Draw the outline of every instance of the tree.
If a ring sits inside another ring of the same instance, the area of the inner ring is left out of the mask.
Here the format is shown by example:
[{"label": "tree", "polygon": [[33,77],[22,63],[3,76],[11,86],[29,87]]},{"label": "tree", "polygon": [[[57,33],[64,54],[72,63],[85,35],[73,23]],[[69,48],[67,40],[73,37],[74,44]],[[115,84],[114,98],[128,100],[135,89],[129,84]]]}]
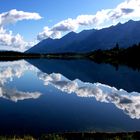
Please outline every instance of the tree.
[{"label": "tree", "polygon": [[119,44],[117,42],[115,46],[112,50],[115,51],[119,51]]}]

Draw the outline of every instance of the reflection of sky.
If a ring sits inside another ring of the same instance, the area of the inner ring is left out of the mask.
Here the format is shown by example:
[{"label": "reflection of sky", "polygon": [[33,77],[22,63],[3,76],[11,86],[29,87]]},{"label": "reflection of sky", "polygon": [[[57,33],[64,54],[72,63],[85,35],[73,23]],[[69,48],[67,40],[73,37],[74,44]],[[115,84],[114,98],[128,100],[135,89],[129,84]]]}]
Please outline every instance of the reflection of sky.
[{"label": "reflection of sky", "polygon": [[70,94],[74,93],[79,97],[94,97],[97,101],[106,103],[110,103],[114,104],[117,108],[122,109],[124,113],[128,115],[133,119],[140,119],[140,93],[136,92],[133,92],[129,93],[126,91],[122,89],[119,90],[114,87],[113,87],[99,83],[90,83],[82,82],[81,80],[77,79],[72,81],[63,76],[64,75],[54,73],[50,74],[49,75],[40,71],[26,62],[24,61],[15,61],[13,62],[8,62],[0,63],[0,97],[6,99],[16,102],[20,100],[29,99],[36,99],[40,97],[41,93],[36,91],[34,92],[27,92],[21,91],[15,88],[14,89],[10,88],[7,88],[6,84],[8,81],[12,81],[14,77],[21,78],[21,77],[27,70],[36,71],[39,78],[40,79],[44,81],[44,85],[46,85],[50,84],[61,91]]},{"label": "reflection of sky", "polygon": [[31,99],[35,99],[40,97],[41,93],[37,92],[26,92],[20,91],[14,88],[15,89],[10,89],[5,86],[5,85],[9,80],[12,81],[14,77],[20,78],[24,73],[25,71],[31,69],[29,70],[33,70],[35,68],[33,67],[24,61],[15,61],[13,62],[1,62],[0,65],[0,97],[6,99],[8,99],[12,101],[17,102],[18,100]]},{"label": "reflection of sky", "polygon": [[97,101],[108,103],[112,103],[118,108],[122,110],[123,110],[124,113],[128,115],[133,119],[140,119],[140,93],[136,92],[133,92],[129,93],[126,91],[122,89],[119,90],[114,87],[110,87],[110,86],[99,83],[93,83],[95,84],[87,83],[83,82],[77,79],[73,81],[70,80],[66,78],[60,74],[51,73],[50,75],[39,72],[38,75],[39,78],[43,80],[45,85],[51,84],[52,85],[58,89],[64,92],[69,94],[74,93],[78,96],[81,97],[92,97],[96,98]]},{"label": "reflection of sky", "polygon": [[24,72],[30,68],[29,64],[28,64],[24,61],[15,61],[11,62],[0,62],[0,84],[4,85],[5,81],[6,83],[8,79],[9,80],[12,81],[13,77],[15,77],[20,78],[23,74]]},{"label": "reflection of sky", "polygon": [[11,89],[3,88],[1,86],[0,91],[0,97],[2,97],[2,98],[10,100],[16,102],[20,100],[31,99],[36,99],[40,97],[41,93],[37,92],[27,92],[19,91],[15,89]]}]

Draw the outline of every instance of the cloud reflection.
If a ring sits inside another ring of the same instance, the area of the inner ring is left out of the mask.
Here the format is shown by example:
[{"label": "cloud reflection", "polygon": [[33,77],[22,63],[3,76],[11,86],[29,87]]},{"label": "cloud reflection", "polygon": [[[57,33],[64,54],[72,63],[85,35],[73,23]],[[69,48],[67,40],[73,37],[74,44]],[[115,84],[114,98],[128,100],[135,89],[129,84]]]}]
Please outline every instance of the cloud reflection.
[{"label": "cloud reflection", "polygon": [[41,95],[41,93],[39,92],[26,92],[20,91],[16,89],[10,89],[5,86],[6,83],[13,80],[14,77],[20,78],[24,73],[25,71],[30,70],[35,70],[35,67],[32,66],[23,60],[21,61],[5,62],[0,62],[0,97],[6,99],[16,102],[21,100],[30,99],[36,99],[40,97]]},{"label": "cloud reflection", "polygon": [[0,97],[6,99],[16,102],[20,100],[31,99],[36,99],[40,97],[41,95],[41,93],[37,92],[27,92],[19,91],[15,89],[0,88]]},{"label": "cloud reflection", "polygon": [[133,119],[140,119],[140,93],[136,92],[133,92],[129,93],[126,91],[122,89],[119,90],[114,87],[113,87],[99,83],[94,83],[94,84],[83,82],[77,79],[73,81],[70,80],[60,74],[57,74],[53,73],[49,75],[41,72],[39,72],[38,75],[41,80],[43,80],[45,85],[51,84],[51,85],[64,92],[69,94],[74,93],[78,96],[81,97],[93,97],[98,101],[106,103],[110,103],[114,104],[117,108],[122,109],[124,113],[128,115]]},{"label": "cloud reflection", "polygon": [[13,79],[13,77],[15,77],[19,78],[23,75],[25,71],[32,69],[33,69],[33,67],[23,60],[21,61],[5,62],[0,62],[0,84],[2,84],[2,85],[6,83],[8,80],[12,81]]}]

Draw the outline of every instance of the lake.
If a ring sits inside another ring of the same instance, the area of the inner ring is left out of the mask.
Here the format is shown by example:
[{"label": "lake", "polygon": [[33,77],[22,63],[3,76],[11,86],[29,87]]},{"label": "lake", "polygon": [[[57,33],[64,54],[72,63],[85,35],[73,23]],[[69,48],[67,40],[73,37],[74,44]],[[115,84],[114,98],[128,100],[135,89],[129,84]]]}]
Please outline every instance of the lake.
[{"label": "lake", "polygon": [[105,132],[140,131],[140,72],[127,67],[128,66],[121,66],[117,69],[109,64],[97,64],[92,61],[86,60],[69,60],[38,59],[34,60],[24,60],[8,62],[0,62],[0,134],[24,134],[41,135],[46,133],[61,132],[86,132],[92,131]]}]

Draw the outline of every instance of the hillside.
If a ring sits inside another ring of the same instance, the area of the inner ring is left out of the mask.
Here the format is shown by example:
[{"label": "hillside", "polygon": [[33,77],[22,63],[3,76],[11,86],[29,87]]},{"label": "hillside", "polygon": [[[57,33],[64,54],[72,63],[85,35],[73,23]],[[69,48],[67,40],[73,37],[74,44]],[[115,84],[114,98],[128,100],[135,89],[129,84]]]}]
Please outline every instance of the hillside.
[{"label": "hillside", "polygon": [[73,53],[88,52],[93,51],[99,49],[109,49],[114,47],[116,43],[119,43],[120,47],[125,48],[126,48],[134,44],[136,44],[140,42],[140,21],[133,21],[131,20],[123,24],[120,23],[115,26],[113,26],[106,28],[98,30],[93,29],[91,30],[85,30],[79,33],[71,32],[66,35],[60,39],[53,39],[49,38],[44,40],[40,42],[36,45],[30,49],[25,52],[28,53],[58,53],[75,52]]}]

